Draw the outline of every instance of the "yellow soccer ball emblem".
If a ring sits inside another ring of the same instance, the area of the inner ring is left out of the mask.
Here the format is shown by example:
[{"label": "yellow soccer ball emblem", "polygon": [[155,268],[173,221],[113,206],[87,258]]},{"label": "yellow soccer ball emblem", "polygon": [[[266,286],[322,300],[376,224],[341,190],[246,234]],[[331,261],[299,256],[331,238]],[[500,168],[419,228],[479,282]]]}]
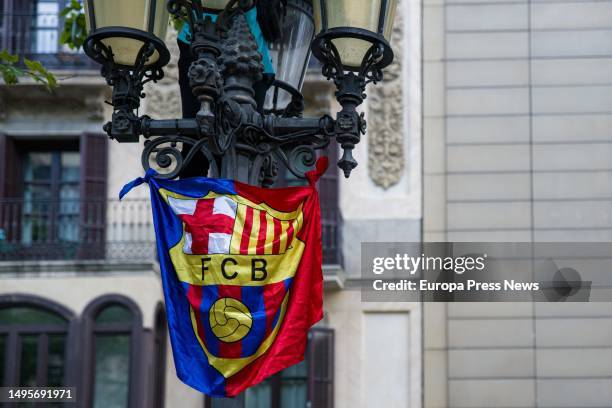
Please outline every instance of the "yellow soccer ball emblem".
[{"label": "yellow soccer ball emblem", "polygon": [[211,328],[214,335],[222,341],[229,343],[238,341],[245,337],[251,329],[253,321],[252,316],[247,306],[233,298],[227,297],[217,300],[211,307],[209,313],[209,319]]}]

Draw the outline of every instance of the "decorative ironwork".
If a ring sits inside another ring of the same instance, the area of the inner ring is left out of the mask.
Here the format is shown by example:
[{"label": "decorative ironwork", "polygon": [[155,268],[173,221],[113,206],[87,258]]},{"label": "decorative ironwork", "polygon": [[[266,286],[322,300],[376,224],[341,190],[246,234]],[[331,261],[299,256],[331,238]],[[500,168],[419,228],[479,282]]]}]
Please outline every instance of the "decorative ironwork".
[{"label": "decorative ironwork", "polygon": [[[272,84],[271,87],[273,97],[272,102],[273,108],[265,111],[265,114],[273,114],[277,116],[288,117],[301,117],[304,110],[304,97],[300,92],[287,83],[276,79]],[[291,100],[285,107],[279,108],[278,106],[278,95],[281,90],[291,94]]]},{"label": "decorative ironwork", "polygon": [[[358,165],[352,154],[352,151],[366,130],[366,122],[363,113],[359,114],[356,109],[366,97],[365,88],[368,83],[376,83],[382,80],[382,69],[393,60],[393,53],[387,41],[380,35],[356,28],[332,28],[318,35],[313,41],[313,54],[323,63],[322,72],[325,77],[333,80],[337,88],[336,97],[342,108],[336,119],[336,139],[343,149],[343,154],[338,164],[348,179],[352,170]],[[332,39],[348,37],[371,42],[371,46],[364,56],[361,66],[355,71],[344,66],[339,53],[334,44]]]},{"label": "decorative ironwork", "polygon": [[[208,139],[203,139],[197,140],[191,137],[171,135],[173,136],[162,136],[150,139],[145,141],[145,147],[141,156],[143,168],[147,171],[153,162],[160,178],[172,179],[177,177],[182,169],[190,163],[193,159],[197,152],[201,152],[209,161],[211,177],[219,177],[220,172],[213,155],[208,145]],[[186,144],[192,147],[187,155],[183,156],[178,148],[178,143]]]},{"label": "decorative ironwork", "polygon": [[[382,69],[393,60],[393,51],[381,35],[354,28],[333,28],[321,33],[312,43],[313,54],[323,62],[323,75],[333,80],[337,88],[336,96],[342,108],[335,120],[326,115],[321,118],[303,118],[303,96],[286,83],[275,81],[272,87],[274,93],[281,89],[292,94],[291,102],[285,107],[266,110],[256,102],[254,86],[263,76],[262,58],[243,12],[254,5],[252,0],[232,0],[214,23],[199,1],[169,0],[168,9],[175,17],[185,19],[191,31],[191,51],[195,58],[189,69],[190,85],[201,106],[194,119],[156,120],[136,114],[144,83],[161,79],[161,66],[167,62],[165,45],[127,30],[124,37],[137,36],[144,44],[132,68],[114,64],[112,51],[101,42],[104,36],[95,31],[89,38],[85,48],[88,55],[104,65],[102,73],[113,88],[113,119],[104,127],[110,137],[122,142],[138,142],[140,134],[148,139],[142,157],[143,166],[148,169],[152,164],[162,171],[162,177],[175,179],[200,151],[208,161],[210,176],[230,178],[256,185],[269,186],[275,182],[280,161],[294,175],[301,178],[314,163],[317,150],[326,147],[334,137],[344,151],[339,164],[347,178],[357,163],[351,154],[366,128],[365,117],[357,112],[357,107],[365,100],[365,84],[382,80]],[[357,38],[373,43],[358,70],[344,66],[331,40],[343,37]],[[180,150],[183,144],[192,147],[185,156]],[[148,65],[154,54],[160,56],[156,64]]]},{"label": "decorative ironwork", "polygon": [[[138,142],[141,131],[139,118],[134,112],[140,105],[140,99],[144,97],[143,90],[144,84],[150,81],[156,82],[164,77],[162,67],[168,63],[170,56],[165,44],[155,37],[145,32],[128,28],[114,27],[101,29],[90,35],[84,45],[84,51],[92,59],[102,64],[101,73],[106,79],[108,85],[113,87],[112,104],[114,110],[111,121],[103,127],[110,137],[122,142]],[[127,66],[116,63],[112,48],[104,44],[103,39],[120,36],[141,41],[142,45],[136,58],[134,66]],[[157,51],[159,59],[153,64],[146,64]]]}]

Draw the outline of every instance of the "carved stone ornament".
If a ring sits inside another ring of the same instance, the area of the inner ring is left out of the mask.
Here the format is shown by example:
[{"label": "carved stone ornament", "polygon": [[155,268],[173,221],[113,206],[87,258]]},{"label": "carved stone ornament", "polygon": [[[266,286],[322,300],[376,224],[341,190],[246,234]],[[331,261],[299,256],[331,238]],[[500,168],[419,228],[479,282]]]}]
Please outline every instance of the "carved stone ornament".
[{"label": "carved stone ornament", "polygon": [[88,113],[88,118],[92,120],[102,121],[105,117],[104,113],[104,97],[101,93],[97,96],[96,94],[85,97],[84,104]]},{"label": "carved stone ornament", "polygon": [[368,118],[368,166],[370,177],[375,184],[386,189],[398,183],[404,171],[404,161],[403,94],[402,62],[403,50],[403,18],[400,4],[398,4],[398,11],[395,18],[391,42],[395,55],[393,63],[384,70],[384,80],[376,86],[369,89]]}]

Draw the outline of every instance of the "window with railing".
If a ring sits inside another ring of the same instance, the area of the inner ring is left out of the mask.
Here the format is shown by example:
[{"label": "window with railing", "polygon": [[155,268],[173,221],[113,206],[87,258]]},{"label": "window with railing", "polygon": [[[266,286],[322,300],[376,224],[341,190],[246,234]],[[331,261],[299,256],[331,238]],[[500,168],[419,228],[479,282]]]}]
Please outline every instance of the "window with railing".
[{"label": "window with railing", "polygon": [[116,200],[107,200],[107,136],[87,133],[78,138],[45,139],[11,136],[0,134],[0,260],[50,260],[119,259],[151,262],[154,254],[153,245],[154,234],[150,218],[150,205],[144,200],[120,203]]},{"label": "window with railing", "polygon": [[76,51],[60,44],[59,40],[64,21],[61,12],[69,0],[0,0],[0,49],[5,49],[14,54],[41,61],[46,67],[58,69],[65,68],[95,68],[95,64],[80,50]]}]

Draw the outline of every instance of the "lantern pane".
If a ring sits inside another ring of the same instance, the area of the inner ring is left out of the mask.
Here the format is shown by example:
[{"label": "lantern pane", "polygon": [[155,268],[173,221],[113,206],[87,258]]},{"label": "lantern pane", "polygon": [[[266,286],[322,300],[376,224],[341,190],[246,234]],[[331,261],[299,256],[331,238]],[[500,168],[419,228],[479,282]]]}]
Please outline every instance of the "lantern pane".
[{"label": "lantern pane", "polygon": [[[328,28],[339,27],[353,27],[365,29],[371,31],[376,32],[378,27],[381,0],[328,0],[324,3],[326,8]],[[320,1],[315,0],[314,3],[320,6]]]},{"label": "lantern pane", "polygon": [[[287,83],[300,91],[304,76],[310,55],[310,43],[314,35],[314,22],[312,18],[312,10],[310,1],[296,0],[289,0],[286,14],[282,23],[282,39],[269,45],[270,56],[274,67],[277,79]],[[277,104],[279,108],[285,107],[290,101],[290,95],[284,91],[280,91],[278,95]],[[273,96],[271,91],[267,96],[266,103],[266,108],[272,108]]]},{"label": "lantern pane", "polygon": [[[95,29],[112,26],[124,27],[128,27],[145,31],[147,26],[148,4],[148,0],[93,0],[95,19]],[[89,1],[85,1],[86,11],[86,15],[88,15],[88,5]]]},{"label": "lantern pane", "polygon": [[393,24],[395,17],[397,5],[397,0],[388,0],[387,4],[387,8],[385,18],[385,23],[383,33],[384,36],[389,42],[391,37],[393,26]]},{"label": "lantern pane", "polygon": [[[168,24],[169,14],[166,8],[166,1],[160,0],[155,1],[155,8],[153,30],[150,32],[149,20],[151,4],[150,0],[84,0],[87,31],[91,31],[92,27],[97,30],[107,27],[125,27],[150,33],[163,40],[165,37]],[[113,50],[115,63],[130,66],[134,65],[137,56],[143,44],[140,40],[118,36],[103,39],[102,43]],[[159,58],[159,54],[156,50],[152,57],[148,60],[147,65],[157,62]],[[91,2],[94,7],[94,22],[90,21],[89,7]]]},{"label": "lantern pane", "polygon": [[169,13],[167,9],[166,0],[156,0],[155,5],[154,28],[153,33],[155,36],[165,42],[166,35],[169,24]]}]

